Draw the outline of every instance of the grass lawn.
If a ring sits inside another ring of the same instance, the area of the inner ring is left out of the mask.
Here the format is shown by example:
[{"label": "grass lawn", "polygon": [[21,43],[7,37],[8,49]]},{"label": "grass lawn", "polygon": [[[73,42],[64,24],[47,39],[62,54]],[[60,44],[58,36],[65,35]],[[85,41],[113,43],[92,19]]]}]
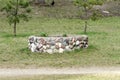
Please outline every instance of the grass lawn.
[{"label": "grass lawn", "polygon": [[12,80],[120,80],[120,75],[115,75],[101,74],[98,74],[94,75],[48,75],[34,76],[28,76],[14,77],[1,77],[0,80],[9,80],[7,79]]},{"label": "grass lawn", "polygon": [[89,21],[88,33],[87,34],[89,37],[89,48],[87,49],[82,49],[80,50],[67,53],[59,54],[51,54],[31,53],[28,49],[28,43],[27,41],[29,36],[32,35],[36,35],[38,36],[42,33],[40,32],[44,32],[50,35],[57,35],[66,33],[67,34],[75,35],[79,35],[83,34],[83,27],[84,23],[82,20],[78,19],[66,19],[42,18],[36,17],[32,18],[29,22],[21,22],[17,27],[17,37],[13,37],[13,30],[12,26],[9,26],[5,19],[2,16],[0,19],[0,67],[3,68],[12,68],[16,67],[23,68],[30,68],[49,67],[80,67],[99,66],[120,66],[120,17],[116,17],[104,18],[94,22],[95,21]]}]

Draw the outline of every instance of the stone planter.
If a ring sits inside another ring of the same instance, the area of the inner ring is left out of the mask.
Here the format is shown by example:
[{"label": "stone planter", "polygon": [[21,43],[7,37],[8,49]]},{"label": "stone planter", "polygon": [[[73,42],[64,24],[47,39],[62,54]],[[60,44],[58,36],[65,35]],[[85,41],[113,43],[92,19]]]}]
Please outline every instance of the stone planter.
[{"label": "stone planter", "polygon": [[33,52],[48,53],[52,53],[50,54],[55,53],[63,53],[65,51],[71,51],[76,49],[87,48],[88,46],[88,36],[84,35],[79,35],[81,36],[69,37],[44,37],[30,36],[28,41],[29,43],[29,49]]}]

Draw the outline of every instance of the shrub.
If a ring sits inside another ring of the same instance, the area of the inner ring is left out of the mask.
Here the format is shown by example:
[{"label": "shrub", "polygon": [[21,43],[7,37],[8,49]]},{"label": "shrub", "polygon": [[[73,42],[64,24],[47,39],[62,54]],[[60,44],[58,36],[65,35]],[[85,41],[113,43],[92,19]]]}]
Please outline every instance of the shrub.
[{"label": "shrub", "polygon": [[47,33],[43,32],[41,32],[40,35],[42,37],[47,37],[49,35]]},{"label": "shrub", "polygon": [[66,37],[67,37],[67,34],[64,34],[61,36]]}]

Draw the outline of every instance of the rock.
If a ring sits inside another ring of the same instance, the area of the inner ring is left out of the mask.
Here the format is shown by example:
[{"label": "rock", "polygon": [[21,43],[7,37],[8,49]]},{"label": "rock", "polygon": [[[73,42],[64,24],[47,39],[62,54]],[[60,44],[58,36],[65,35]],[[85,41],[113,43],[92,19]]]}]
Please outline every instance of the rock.
[{"label": "rock", "polygon": [[55,46],[51,46],[52,51],[53,50],[56,49]]},{"label": "rock", "polygon": [[30,46],[32,52],[36,52],[36,46],[33,42]]},{"label": "rock", "polygon": [[53,50],[51,49],[47,49],[46,52],[50,54],[54,53],[53,52]]},{"label": "rock", "polygon": [[103,13],[107,14],[111,13],[108,11],[102,11]]},{"label": "rock", "polygon": [[52,54],[53,53],[63,53],[65,51],[71,51],[75,49],[86,48],[88,47],[88,36],[84,35],[80,35],[82,36],[70,37],[42,37],[30,36],[28,41],[29,43],[28,44],[29,48],[31,51],[32,52],[48,53]]},{"label": "rock", "polygon": [[66,46],[65,49],[65,51],[71,51],[70,47],[68,46]]},{"label": "rock", "polygon": [[58,43],[59,48],[61,48],[62,47],[62,43]]},{"label": "rock", "polygon": [[54,48],[59,49],[59,46],[57,45],[54,46],[56,47]]},{"label": "rock", "polygon": [[88,45],[85,45],[85,48],[88,48]]},{"label": "rock", "polygon": [[77,40],[75,44],[77,46],[79,46],[80,42],[80,41]]},{"label": "rock", "polygon": [[64,49],[60,48],[59,49],[59,53],[63,53],[64,51]]},{"label": "rock", "polygon": [[60,51],[57,49],[53,49],[54,54],[55,53],[58,53]]},{"label": "rock", "polygon": [[50,49],[50,45],[45,45],[46,47],[46,49]]},{"label": "rock", "polygon": [[44,45],[43,48],[45,51],[47,48],[47,46]]},{"label": "rock", "polygon": [[69,48],[72,49],[74,48],[73,45],[69,45]]},{"label": "rock", "polygon": [[34,36],[30,36],[28,41],[30,44],[35,42],[36,41],[36,37]]}]

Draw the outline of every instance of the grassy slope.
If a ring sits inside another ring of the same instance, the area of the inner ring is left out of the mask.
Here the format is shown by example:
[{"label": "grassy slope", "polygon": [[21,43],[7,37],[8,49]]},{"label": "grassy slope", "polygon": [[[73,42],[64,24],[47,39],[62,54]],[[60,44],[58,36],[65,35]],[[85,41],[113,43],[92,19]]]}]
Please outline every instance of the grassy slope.
[{"label": "grassy slope", "polygon": [[78,19],[64,19],[44,18],[39,18],[39,17],[31,19],[28,23],[23,22],[18,25],[17,32],[18,35],[15,39],[12,35],[12,27],[11,27],[6,23],[5,19],[1,17],[0,20],[0,67],[18,67],[23,68],[46,67],[80,67],[99,66],[119,66],[120,64],[120,46],[119,42],[120,38],[119,33],[120,35],[120,17],[114,17],[101,19],[97,21],[93,22],[94,21],[89,21],[88,35],[89,37],[89,45],[90,45],[88,49],[86,49],[78,51],[74,51],[69,53],[59,54],[51,54],[53,55],[48,54],[32,53],[27,49],[28,45],[27,40],[30,35],[40,35],[41,32],[45,32],[49,34],[50,35],[57,34],[61,34],[65,33],[74,35],[75,34],[77,35],[82,34],[84,22]]},{"label": "grassy slope", "polygon": [[[2,16],[0,16],[0,63],[0,67],[22,67],[20,68],[29,67],[33,67],[31,68],[38,67],[48,67],[46,66],[53,67],[76,67],[103,66],[119,66],[120,64],[120,54],[119,56],[120,50],[120,46],[119,42],[120,36],[119,37],[120,31],[120,17],[114,17],[101,19],[97,21],[93,22],[94,21],[89,21],[88,35],[89,37],[89,48],[84,50],[69,52],[71,53],[57,54],[51,54],[53,55],[46,54],[32,53],[27,49],[28,45],[27,40],[30,35],[40,35],[41,32],[45,32],[49,34],[49,35],[53,35],[64,34],[64,33],[68,34],[77,35],[82,34],[84,22],[78,19],[57,19],[51,18],[49,17],[54,17],[61,16],[61,18],[65,16],[69,16],[68,17],[76,15],[78,13],[76,9],[72,5],[68,4],[64,5],[59,3],[56,4],[59,5],[51,8],[47,7],[36,8],[32,14],[38,13],[38,16],[34,15],[34,19],[33,17],[28,23],[23,22],[18,25],[17,32],[18,35],[15,39],[12,35],[13,30],[11,26],[10,27]],[[45,16],[50,18],[42,18],[40,17],[45,17]],[[62,1],[60,0],[55,0],[58,1]]]},{"label": "grassy slope", "polygon": [[31,76],[17,77],[10,77],[0,78],[2,80],[9,80],[7,79],[12,80],[119,80],[120,79],[120,75],[110,75],[104,74],[101,74],[97,75],[51,75],[37,76]]}]

